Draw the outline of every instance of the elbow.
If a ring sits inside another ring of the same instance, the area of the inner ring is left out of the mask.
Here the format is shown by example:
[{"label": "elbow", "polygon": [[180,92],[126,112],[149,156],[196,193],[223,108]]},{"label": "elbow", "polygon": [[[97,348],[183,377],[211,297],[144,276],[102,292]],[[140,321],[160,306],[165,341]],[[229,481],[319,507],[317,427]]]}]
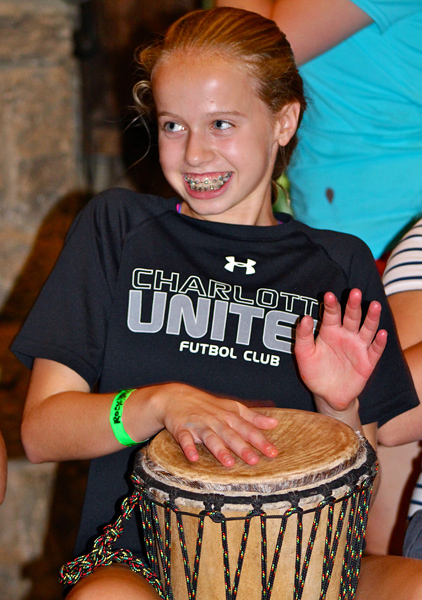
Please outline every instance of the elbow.
[{"label": "elbow", "polygon": [[378,438],[379,442],[386,446],[392,447],[422,440],[422,403],[417,406],[394,417],[381,426],[378,431]]},{"label": "elbow", "polygon": [[399,445],[401,443],[397,434],[391,427],[389,428],[387,427],[388,423],[384,424],[378,431],[378,443],[388,447],[393,447]]},{"label": "elbow", "polygon": [[22,420],[21,429],[21,439],[25,454],[29,461],[34,464],[39,464],[44,462],[48,462],[48,459],[43,455],[38,438],[35,433],[31,423],[31,419],[23,417],[25,418]]},{"label": "elbow", "polygon": [[407,420],[401,415],[392,419],[380,427],[378,431],[378,441],[383,445],[389,447],[394,447],[414,442],[420,440],[422,436],[421,428],[414,422]]},{"label": "elbow", "polygon": [[404,431],[400,424],[398,417],[396,417],[383,424],[378,430],[378,442],[383,445],[389,447],[393,447],[401,445],[411,440],[404,439]]}]

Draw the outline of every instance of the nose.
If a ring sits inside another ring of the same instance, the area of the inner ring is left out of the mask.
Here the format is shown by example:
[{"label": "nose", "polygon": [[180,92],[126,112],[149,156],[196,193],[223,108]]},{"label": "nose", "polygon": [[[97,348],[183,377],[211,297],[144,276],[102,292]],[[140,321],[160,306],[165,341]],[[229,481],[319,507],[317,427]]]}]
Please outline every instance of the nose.
[{"label": "nose", "polygon": [[214,156],[214,152],[205,133],[199,132],[194,132],[190,131],[188,135],[185,150],[185,162],[192,166],[197,166],[208,163]]}]

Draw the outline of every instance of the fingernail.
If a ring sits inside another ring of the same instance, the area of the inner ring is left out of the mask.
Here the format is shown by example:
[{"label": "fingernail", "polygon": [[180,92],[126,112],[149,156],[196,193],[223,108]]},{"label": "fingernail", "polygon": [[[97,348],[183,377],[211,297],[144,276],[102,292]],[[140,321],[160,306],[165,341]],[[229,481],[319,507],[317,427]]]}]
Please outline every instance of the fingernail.
[{"label": "fingernail", "polygon": [[259,456],[256,452],[250,451],[246,451],[243,455],[242,457],[245,462],[249,464],[254,464],[259,461]]}]

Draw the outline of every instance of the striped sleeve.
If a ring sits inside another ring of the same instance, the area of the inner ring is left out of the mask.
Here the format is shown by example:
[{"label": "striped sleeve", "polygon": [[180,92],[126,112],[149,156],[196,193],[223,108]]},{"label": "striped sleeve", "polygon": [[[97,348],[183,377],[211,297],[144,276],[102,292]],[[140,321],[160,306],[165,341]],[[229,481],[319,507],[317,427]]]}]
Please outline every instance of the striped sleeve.
[{"label": "striped sleeve", "polygon": [[408,517],[411,517],[418,510],[422,509],[422,473],[418,479],[413,492],[408,512]]},{"label": "striped sleeve", "polygon": [[422,219],[420,219],[408,232],[401,240],[393,251],[388,261],[384,272],[383,279],[386,294],[390,295],[401,292],[407,291],[422,290]]}]

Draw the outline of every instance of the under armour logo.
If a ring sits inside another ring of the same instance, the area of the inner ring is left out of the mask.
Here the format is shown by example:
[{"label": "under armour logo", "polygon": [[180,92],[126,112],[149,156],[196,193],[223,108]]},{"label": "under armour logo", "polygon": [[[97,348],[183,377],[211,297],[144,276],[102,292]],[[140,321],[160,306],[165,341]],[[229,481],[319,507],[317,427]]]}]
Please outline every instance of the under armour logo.
[{"label": "under armour logo", "polygon": [[255,272],[254,266],[257,262],[249,258],[246,263],[236,261],[234,256],[226,256],[227,263],[224,268],[229,271],[233,272],[235,267],[240,267],[246,269],[246,275],[254,274]]}]

